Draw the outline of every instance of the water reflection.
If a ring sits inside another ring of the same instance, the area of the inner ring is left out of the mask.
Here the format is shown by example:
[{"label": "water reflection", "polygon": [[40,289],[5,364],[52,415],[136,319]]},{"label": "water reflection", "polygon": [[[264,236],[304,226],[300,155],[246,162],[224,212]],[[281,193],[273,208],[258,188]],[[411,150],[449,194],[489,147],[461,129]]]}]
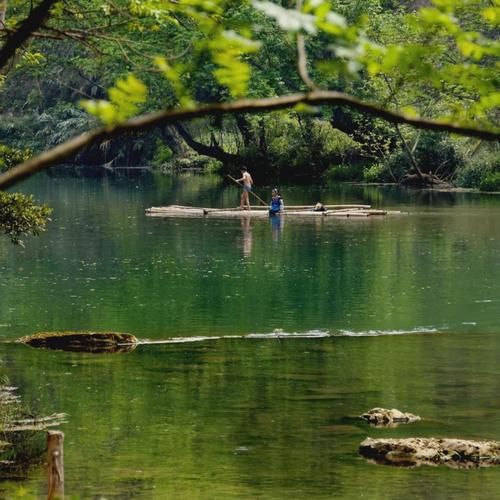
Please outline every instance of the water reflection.
[{"label": "water reflection", "polygon": [[[286,189],[289,206],[319,199],[327,203],[367,203],[409,207],[417,215],[356,221],[321,217],[303,220],[291,217],[283,234],[284,219],[145,219],[144,207],[174,203],[198,206],[233,206],[238,187],[222,187],[199,176],[176,178],[155,176],[156,183],[84,179],[37,179],[30,190],[56,209],[49,230],[22,249],[0,241],[0,338],[11,339],[37,330],[129,331],[141,338],[164,339],[166,345],[142,345],[126,357],[37,350],[14,344],[0,344],[2,366],[29,405],[42,414],[65,412],[71,416],[63,429],[73,444],[66,449],[70,493],[83,498],[199,498],[202,490],[211,498],[351,498],[422,497],[422,483],[427,497],[436,498],[496,498],[500,483],[498,468],[475,475],[455,474],[451,492],[449,470],[424,468],[409,471],[375,467],[358,457],[358,447],[368,433],[396,437],[412,432],[417,435],[499,439],[500,419],[496,404],[500,387],[498,302],[500,298],[500,206],[497,198],[459,194],[454,209],[437,210],[438,199],[420,207],[424,200],[398,190],[344,186],[327,190]],[[344,418],[381,405],[412,411],[426,417],[412,429],[374,430],[364,423],[344,425]],[[35,474],[22,487],[39,489],[31,497],[42,498],[46,488]],[[0,498],[15,497],[4,492],[4,483],[0,485]]]},{"label": "water reflection", "polygon": [[252,252],[253,239],[252,232],[251,222],[250,217],[241,217],[242,239],[242,245],[243,255],[245,258],[250,256]]},{"label": "water reflection", "polygon": [[284,217],[283,217],[279,215],[269,216],[272,232],[272,240],[275,241],[279,241],[282,235],[283,230],[285,221],[284,222]]}]

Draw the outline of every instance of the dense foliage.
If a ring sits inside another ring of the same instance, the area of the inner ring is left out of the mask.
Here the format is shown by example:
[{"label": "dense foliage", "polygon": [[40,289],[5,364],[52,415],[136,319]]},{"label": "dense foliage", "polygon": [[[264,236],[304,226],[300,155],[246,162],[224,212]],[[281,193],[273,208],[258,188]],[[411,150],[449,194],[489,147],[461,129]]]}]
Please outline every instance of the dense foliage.
[{"label": "dense foliage", "polygon": [[[51,209],[45,206],[41,206],[35,205],[31,196],[27,196],[20,193],[11,194],[0,191],[0,230],[10,237],[12,242],[18,244],[22,244],[22,237],[30,235],[36,235],[43,231],[49,219]],[[5,170],[29,158],[32,153],[28,150],[22,150],[8,147],[4,145],[0,144],[0,172]]]},{"label": "dense foliage", "polygon": [[46,206],[41,206],[34,204],[32,196],[28,196],[20,193],[11,194],[0,191],[0,227],[4,233],[10,237],[13,243],[22,244],[22,236],[37,235],[46,227],[52,209]]},{"label": "dense foliage", "polygon": [[[497,70],[499,45],[496,40],[500,7],[487,0],[437,0],[417,10],[423,2],[371,0],[364,2],[307,0],[298,11],[293,2],[230,1],[224,0],[178,2],[93,0],[84,6],[78,2],[58,3],[42,32],[22,51],[5,81],[2,100],[3,124],[0,137],[11,145],[42,150],[94,125],[93,119],[81,112],[81,106],[107,124],[117,123],[142,111],[220,101],[243,96],[267,97],[305,90],[307,86],[297,71],[296,37],[306,36],[306,66],[312,82],[320,88],[339,90],[408,113],[494,127],[499,102]],[[202,151],[224,162],[262,164],[264,170],[277,166],[272,153],[266,149],[266,136],[272,132],[264,119],[241,119],[208,120],[194,131],[183,131],[194,136],[188,151],[204,149],[195,145],[198,139],[213,149]],[[393,126],[350,111],[313,110],[317,118],[349,135],[372,162],[385,161],[387,155],[406,141],[412,150],[420,140],[420,133]],[[124,164],[150,161],[158,145],[156,137],[149,135],[136,141],[121,139],[81,155],[80,162]],[[6,25],[15,27],[26,11],[25,1],[10,1]],[[293,122],[293,136],[302,137],[303,125],[293,112],[287,112],[287,131]],[[279,153],[285,158],[301,147],[303,139],[286,141]],[[321,157],[322,171],[329,167],[332,157]],[[171,134],[166,144],[179,138]],[[405,168],[416,166],[412,158]],[[282,167],[275,169],[286,177]]]}]

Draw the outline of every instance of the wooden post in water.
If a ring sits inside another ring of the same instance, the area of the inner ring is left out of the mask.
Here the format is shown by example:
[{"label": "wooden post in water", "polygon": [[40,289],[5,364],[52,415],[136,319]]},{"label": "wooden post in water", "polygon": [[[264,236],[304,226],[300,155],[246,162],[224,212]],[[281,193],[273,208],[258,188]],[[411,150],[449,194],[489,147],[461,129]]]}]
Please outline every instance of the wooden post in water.
[{"label": "wooden post in water", "polygon": [[47,431],[47,438],[48,460],[48,489],[47,500],[64,499],[64,462],[63,449],[64,433],[60,431]]}]

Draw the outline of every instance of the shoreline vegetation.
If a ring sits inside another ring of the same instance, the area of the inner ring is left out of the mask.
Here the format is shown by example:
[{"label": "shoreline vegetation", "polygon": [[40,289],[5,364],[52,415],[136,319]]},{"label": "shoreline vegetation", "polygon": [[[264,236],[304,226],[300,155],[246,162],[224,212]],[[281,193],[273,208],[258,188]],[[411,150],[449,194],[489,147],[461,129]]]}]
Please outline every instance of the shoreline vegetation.
[{"label": "shoreline vegetation", "polygon": [[[430,144],[420,150],[424,183],[413,171],[412,167],[403,150],[396,148],[381,159],[370,158],[363,155],[361,145],[342,132],[336,131],[329,124],[319,122],[321,127],[327,127],[335,139],[310,139],[307,146],[294,142],[286,132],[267,139],[268,144],[276,141],[282,144],[279,150],[264,155],[241,154],[227,162],[185,148],[182,153],[175,152],[157,140],[154,133],[140,137],[141,142],[153,142],[147,150],[132,157],[126,154],[127,148],[136,147],[136,140],[124,138],[116,144],[119,150],[109,162],[108,154],[101,151],[85,151],[73,158],[72,167],[95,172],[101,171],[112,172],[125,169],[149,170],[170,173],[192,172],[199,173],[213,173],[223,176],[237,171],[241,165],[247,165],[258,184],[270,179],[276,183],[324,184],[339,183],[360,183],[372,185],[393,184],[421,189],[449,190],[454,189],[476,189],[482,192],[500,192],[500,146],[495,143],[486,143],[475,148],[475,155],[471,156],[464,148],[467,141],[445,137],[441,134],[427,133]],[[32,144],[16,147],[7,146],[0,127],[0,170],[4,170],[19,161],[32,155],[32,148],[39,149],[40,145]],[[224,138],[230,144],[238,139],[234,137]],[[205,125],[205,134],[211,130],[208,121]],[[67,163],[51,168],[55,169],[64,168]],[[38,132],[34,130],[32,135],[37,136]]]}]

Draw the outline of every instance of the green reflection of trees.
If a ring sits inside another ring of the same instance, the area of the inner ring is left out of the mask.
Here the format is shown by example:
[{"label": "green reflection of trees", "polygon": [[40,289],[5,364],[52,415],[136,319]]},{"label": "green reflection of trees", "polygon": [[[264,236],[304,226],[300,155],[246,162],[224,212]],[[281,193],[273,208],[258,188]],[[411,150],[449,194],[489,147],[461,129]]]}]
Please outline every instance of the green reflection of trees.
[{"label": "green reflection of trees", "polygon": [[[116,494],[128,487],[138,499],[165,495],[251,498],[261,494],[267,498],[280,498],[283,494],[304,495],[314,498],[330,498],[333,491],[342,498],[352,498],[364,491],[371,498],[382,498],[389,492],[401,492],[402,476],[407,494],[419,496],[422,481],[425,477],[428,495],[435,496],[450,488],[447,469],[398,470],[370,465],[357,456],[357,446],[366,435],[394,436],[423,435],[482,437],[497,439],[498,418],[490,402],[498,392],[498,370],[494,361],[500,353],[494,335],[483,337],[481,343],[462,335],[417,335],[406,337],[264,340],[230,340],[188,345],[143,346],[128,355],[98,356],[35,351],[24,346],[10,347],[1,354],[24,388],[26,401],[33,401],[43,412],[68,411],[70,420],[63,430],[66,434],[66,491],[84,496]],[[413,410],[426,418],[421,424],[388,430],[375,430],[356,420],[345,420],[377,405]],[[466,498],[474,498],[479,475],[456,474],[453,487]],[[487,473],[482,492],[495,491],[499,475]]]},{"label": "green reflection of trees", "polygon": [[[208,179],[196,177],[184,180],[161,179],[159,187],[150,180],[138,181],[141,190],[116,180],[55,179],[41,196],[55,206],[54,223],[49,233],[24,250],[4,250],[0,257],[2,276],[0,302],[3,323],[13,327],[4,333],[12,338],[42,330],[118,330],[155,338],[183,335],[221,335],[271,332],[275,328],[301,332],[313,329],[344,330],[374,330],[413,329],[417,327],[456,327],[468,322],[478,322],[488,331],[496,325],[493,306],[484,301],[498,297],[498,250],[494,241],[500,230],[493,201],[458,195],[452,212],[438,197],[430,207],[414,208],[410,215],[360,220],[336,220],[321,218],[306,220],[287,219],[277,234],[267,220],[253,220],[243,227],[239,219],[151,219],[144,217],[143,208],[156,204],[176,202],[186,204],[200,197],[222,205],[239,196],[237,189],[223,189]],[[290,195],[299,202],[310,198],[309,191],[290,190]],[[346,201],[363,201],[355,189],[353,196],[343,191]],[[327,200],[338,199],[336,191],[323,193]],[[391,193],[383,192],[390,205]]]}]

